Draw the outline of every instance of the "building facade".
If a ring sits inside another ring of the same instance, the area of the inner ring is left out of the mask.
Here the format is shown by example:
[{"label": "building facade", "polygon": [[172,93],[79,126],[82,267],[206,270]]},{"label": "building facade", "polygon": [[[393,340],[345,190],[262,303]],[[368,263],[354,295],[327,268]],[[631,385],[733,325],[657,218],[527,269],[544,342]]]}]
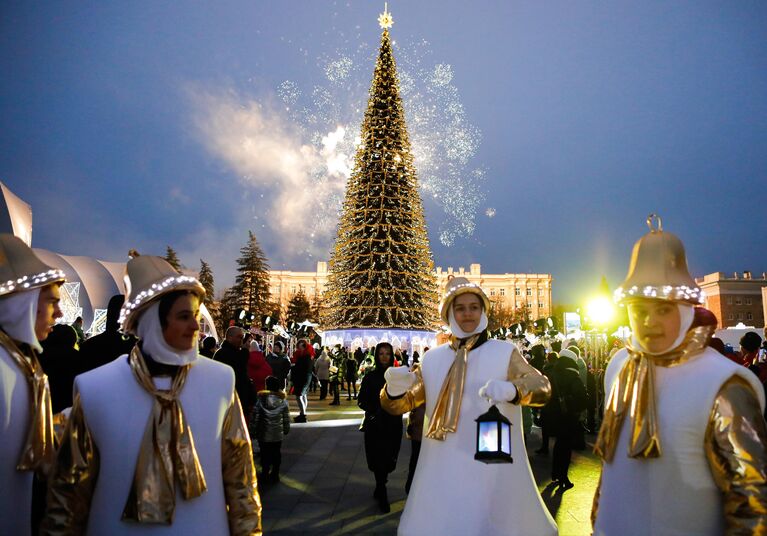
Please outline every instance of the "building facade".
[{"label": "building facade", "polygon": [[753,277],[749,270],[742,273],[734,273],[732,278],[721,272],[709,274],[701,278],[696,278],[697,283],[705,293],[705,307],[713,312],[717,318],[719,328],[733,327],[740,323],[758,328],[764,326],[765,312],[763,298],[767,284],[767,273],[762,273],[760,277]]},{"label": "building facade", "polygon": [[[439,289],[443,289],[450,276],[461,276],[481,286],[492,301],[505,308],[513,310],[526,308],[532,319],[551,316],[552,274],[519,274],[515,273],[493,274],[482,274],[480,263],[470,264],[469,271],[460,266],[456,271],[451,266],[446,269],[437,266],[435,273]],[[326,287],[328,276],[328,264],[324,261],[319,261],[315,272],[277,271],[270,271],[270,292],[272,300],[280,303],[281,309],[285,311],[290,300],[298,291],[303,291],[310,302],[314,303],[320,298]]]}]

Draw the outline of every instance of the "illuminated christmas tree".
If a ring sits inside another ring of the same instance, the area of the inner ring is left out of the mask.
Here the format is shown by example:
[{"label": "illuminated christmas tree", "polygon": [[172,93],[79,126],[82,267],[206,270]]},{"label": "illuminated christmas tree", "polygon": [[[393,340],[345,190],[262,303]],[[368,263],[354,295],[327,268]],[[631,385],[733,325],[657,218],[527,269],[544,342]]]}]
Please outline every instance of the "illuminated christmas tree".
[{"label": "illuminated christmas tree", "polygon": [[413,159],[388,28],[392,25],[391,15],[386,11],[378,18],[383,31],[367,107],[361,128],[361,143],[356,153],[354,169],[349,179],[336,241],[330,260],[330,272],[322,325],[327,329],[366,328],[399,328],[413,330],[431,330],[437,325],[436,305],[437,297],[433,263]]}]

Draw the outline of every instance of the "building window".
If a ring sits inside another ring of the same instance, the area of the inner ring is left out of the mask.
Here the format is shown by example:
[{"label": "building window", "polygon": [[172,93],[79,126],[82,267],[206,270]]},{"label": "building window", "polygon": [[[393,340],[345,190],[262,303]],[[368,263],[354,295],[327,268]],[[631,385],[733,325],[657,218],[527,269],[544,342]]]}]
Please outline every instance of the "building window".
[{"label": "building window", "polygon": [[741,305],[742,301],[740,297],[736,297],[735,300],[735,304],[737,305]]},{"label": "building window", "polygon": [[728,320],[734,320],[734,316],[733,313],[728,313]]},{"label": "building window", "polygon": [[291,287],[291,294],[295,294],[296,292],[296,286],[294,285],[292,286]]},{"label": "building window", "polygon": [[505,296],[505,288],[501,288],[500,290],[499,288],[499,292],[500,296]]},{"label": "building window", "polygon": [[532,308],[532,306],[531,302],[527,302],[526,305],[527,308]]},{"label": "building window", "polygon": [[490,289],[490,297],[495,296],[496,292],[495,294],[495,289],[493,288],[494,289]]},{"label": "building window", "polygon": [[528,296],[532,296],[532,290],[531,288],[527,288],[526,291],[526,295]]},{"label": "building window", "polygon": [[727,296],[726,302],[728,305],[732,305],[733,301],[732,300],[732,296]]},{"label": "building window", "polygon": [[739,320],[743,320],[743,313],[739,312],[738,314],[737,312],[737,319]]},{"label": "building window", "polygon": [[752,298],[750,297],[746,297],[745,300],[745,304],[748,305],[752,305]]},{"label": "building window", "polygon": [[748,312],[747,315],[747,320],[753,320],[753,316],[751,312]]},{"label": "building window", "polygon": [[521,295],[521,291],[520,288],[516,287],[515,290],[515,294],[516,296],[520,296]]},{"label": "building window", "polygon": [[539,288],[538,291],[538,296],[544,296],[544,290],[543,288]]},{"label": "building window", "polygon": [[538,304],[538,308],[540,309],[544,308],[544,304],[543,302],[539,302]]}]

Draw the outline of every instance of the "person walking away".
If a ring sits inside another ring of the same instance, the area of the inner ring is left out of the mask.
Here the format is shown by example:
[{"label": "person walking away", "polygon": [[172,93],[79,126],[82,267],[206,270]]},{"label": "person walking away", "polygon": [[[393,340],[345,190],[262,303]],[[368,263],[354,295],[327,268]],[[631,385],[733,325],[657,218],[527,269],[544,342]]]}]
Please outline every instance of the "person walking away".
[{"label": "person walking away", "polygon": [[579,440],[582,440],[583,432],[580,417],[582,411],[586,406],[586,396],[585,389],[579,377],[579,366],[573,357],[574,353],[565,349],[560,354],[551,373],[550,378],[552,389],[553,410],[550,416],[552,426],[556,439],[553,450],[552,461],[552,482],[556,482],[564,491],[571,488],[575,485],[569,480],[568,473],[573,449]]},{"label": "person walking away", "polygon": [[124,294],[117,294],[110,298],[107,308],[105,331],[86,340],[80,347],[80,356],[83,367],[82,373],[92,370],[108,363],[121,356],[128,354],[136,343],[135,337],[119,333],[119,321],[120,311],[125,299]]},{"label": "person walking away", "polygon": [[314,370],[320,384],[320,400],[325,400],[327,397],[330,374],[331,359],[329,357],[327,348],[323,348],[323,350],[319,357],[315,361]]},{"label": "person walking away", "polygon": [[347,385],[347,394],[348,400],[352,400],[352,389],[354,392],[353,398],[357,400],[357,386],[356,384],[358,376],[357,374],[358,370],[358,362],[351,354],[346,360],[344,365],[345,365],[344,377]]},{"label": "person walking away", "polygon": [[285,344],[281,341],[276,341],[273,346],[274,351],[266,355],[267,364],[268,363],[272,370],[272,375],[276,377],[281,382],[281,389],[285,390],[287,387],[287,378],[291,367],[291,363],[285,351]]},{"label": "person walking away", "polygon": [[256,405],[254,409],[252,428],[260,450],[260,460],[263,478],[270,482],[279,482],[279,473],[281,462],[281,447],[285,436],[290,432],[290,414],[288,405],[286,401],[286,395],[278,378],[273,376],[268,376],[265,380],[265,389],[258,392]]},{"label": "person walking away", "polygon": [[[549,447],[550,439],[553,434],[553,419],[552,415],[556,401],[552,396],[540,410],[540,417],[542,441],[541,447],[534,452],[540,455],[547,456],[549,453]],[[556,362],[559,357],[557,352],[551,351],[546,357],[546,363],[544,366],[543,373],[551,382],[551,377]]]},{"label": "person walking away", "polygon": [[386,342],[377,344],[374,352],[375,368],[364,377],[360,387],[358,406],[366,412],[361,428],[364,433],[365,454],[369,470],[374,473],[376,485],[373,496],[377,501],[381,512],[386,513],[391,511],[386,486],[389,474],[395,470],[401,444],[403,427],[401,416],[389,414],[381,408],[380,393],[386,382],[384,372],[392,365],[393,355],[393,346]]},{"label": "person walking away", "polygon": [[[60,307],[60,286],[65,280],[64,273],[43,263],[22,240],[12,234],[0,234],[0,301],[0,422],[0,535],[27,536],[34,533],[32,523],[33,487],[44,488],[45,477],[55,457],[54,444],[53,418],[48,380],[38,359],[38,355],[43,349],[41,344],[49,335],[57,319],[63,316]],[[16,282],[29,282],[27,287]]]},{"label": "person walking away", "polygon": [[180,274],[161,257],[135,256],[126,264],[130,290],[121,316],[122,330],[140,337],[130,354],[75,378],[74,402],[49,483],[46,511],[40,533],[49,536],[84,533],[115,536],[143,535],[160,531],[191,536],[217,534],[261,535],[261,508],[249,436],[235,388],[235,378],[231,367],[199,356],[197,351],[201,304],[206,290],[195,278]]},{"label": "person walking away", "polygon": [[299,414],[295,419],[295,423],[300,423],[307,422],[306,413],[308,400],[307,393],[310,384],[313,366],[311,348],[307,340],[303,339],[298,342],[297,347],[293,355],[293,365],[290,373],[296,399],[299,410]]}]

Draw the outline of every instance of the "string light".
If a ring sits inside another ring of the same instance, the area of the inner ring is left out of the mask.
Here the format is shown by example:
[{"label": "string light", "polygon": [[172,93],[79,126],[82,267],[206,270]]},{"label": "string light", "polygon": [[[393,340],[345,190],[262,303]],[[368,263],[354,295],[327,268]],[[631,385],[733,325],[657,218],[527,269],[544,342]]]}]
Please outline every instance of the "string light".
[{"label": "string light", "polygon": [[65,273],[58,269],[52,269],[45,272],[33,275],[26,275],[14,280],[10,280],[0,285],[0,295],[3,295],[12,292],[20,287],[24,289],[35,288],[49,282],[61,281],[65,279]]}]

